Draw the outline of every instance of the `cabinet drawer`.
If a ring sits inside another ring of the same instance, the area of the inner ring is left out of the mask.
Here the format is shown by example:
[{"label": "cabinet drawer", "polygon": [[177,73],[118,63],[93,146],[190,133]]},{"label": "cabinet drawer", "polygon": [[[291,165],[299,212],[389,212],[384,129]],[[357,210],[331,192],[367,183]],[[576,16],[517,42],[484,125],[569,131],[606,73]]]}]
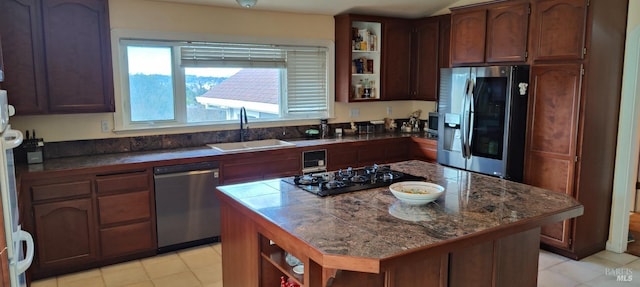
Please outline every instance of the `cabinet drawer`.
[{"label": "cabinet drawer", "polygon": [[140,191],[142,192],[137,192],[98,197],[100,225],[129,221],[132,220],[150,218],[150,206],[149,191]]},{"label": "cabinet drawer", "polygon": [[89,195],[91,192],[91,180],[83,180],[74,182],[40,185],[33,186],[31,187],[33,201],[47,200],[50,199],[63,198],[75,196],[85,195]]},{"label": "cabinet drawer", "polygon": [[259,180],[267,178],[272,178],[282,176],[289,176],[299,174],[301,170],[301,164],[300,151],[291,149],[293,150],[270,151],[253,153],[248,156],[233,156],[223,162],[223,179],[225,184],[244,182],[252,180]]},{"label": "cabinet drawer", "polygon": [[96,179],[97,191],[101,193],[119,191],[131,191],[144,190],[148,189],[149,185],[149,178],[147,172],[139,172],[135,173],[121,174],[117,175],[101,176]]},{"label": "cabinet drawer", "polygon": [[152,230],[151,223],[148,221],[139,223],[102,229],[100,231],[100,238],[102,254],[103,257],[107,257],[121,255],[155,249]]}]

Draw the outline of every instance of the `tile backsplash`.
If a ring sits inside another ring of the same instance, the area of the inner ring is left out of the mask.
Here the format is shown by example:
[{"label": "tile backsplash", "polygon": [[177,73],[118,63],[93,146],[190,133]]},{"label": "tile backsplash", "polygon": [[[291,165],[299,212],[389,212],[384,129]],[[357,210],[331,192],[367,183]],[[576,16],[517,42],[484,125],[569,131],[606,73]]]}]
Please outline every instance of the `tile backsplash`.
[{"label": "tile backsplash", "polygon": [[[240,134],[238,129],[206,132],[143,136],[138,136],[118,138],[48,142],[44,139],[45,143],[43,155],[44,160],[69,157],[130,152],[137,152],[180,148],[199,147],[211,143],[218,143],[239,141]],[[249,128],[246,140],[279,139],[286,140],[303,139],[307,137],[305,131],[309,129],[319,129],[318,125],[260,128]],[[16,163],[25,163],[27,150],[23,145],[14,150]],[[333,136],[335,128],[350,129],[350,123],[329,124],[330,136]],[[403,120],[397,118],[396,122],[399,127]],[[368,122],[357,123],[359,125],[368,124]]]},{"label": "tile backsplash", "polygon": [[[239,141],[239,129],[226,130],[206,132],[128,137],[86,140],[67,141],[57,142],[45,142],[44,153],[44,159],[51,159],[68,157],[129,152],[148,151],[166,149],[185,148],[203,146],[210,143],[230,142]],[[305,138],[305,130],[319,127],[315,125],[307,125],[305,126],[277,127],[269,128],[249,128],[247,140],[276,139],[300,139]],[[15,149],[15,157],[16,161],[21,163],[26,162],[26,150],[24,146]],[[331,124],[331,130],[338,127],[348,128],[350,124]]]}]

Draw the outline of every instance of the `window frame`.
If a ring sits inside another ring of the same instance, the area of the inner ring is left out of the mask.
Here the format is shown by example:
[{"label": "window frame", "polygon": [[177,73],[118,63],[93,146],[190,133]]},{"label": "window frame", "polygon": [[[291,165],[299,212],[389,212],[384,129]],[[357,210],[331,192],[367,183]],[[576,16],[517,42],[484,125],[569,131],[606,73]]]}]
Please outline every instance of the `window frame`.
[{"label": "window frame", "polygon": [[[121,93],[116,95],[116,111],[114,115],[114,132],[121,133],[144,130],[171,129],[180,130],[198,128],[205,128],[209,130],[224,129],[238,125],[233,120],[217,122],[199,122],[191,123],[187,122],[184,68],[180,64],[180,54],[178,42],[223,42],[236,43],[267,44],[289,46],[305,46],[326,48],[326,69],[327,113],[323,115],[315,115],[311,117],[295,117],[286,112],[286,102],[280,102],[281,117],[273,119],[265,119],[256,121],[251,124],[259,127],[280,126],[287,124],[306,124],[311,121],[315,122],[322,118],[334,118],[335,91],[334,87],[335,75],[335,50],[333,41],[322,39],[294,39],[250,37],[241,36],[156,32],[119,29],[112,29],[112,49],[117,57],[113,57],[115,89]],[[149,122],[131,122],[129,112],[130,110],[127,47],[125,43],[145,46],[160,46],[164,45],[172,47],[172,67],[174,91],[174,110],[176,120]],[[285,86],[281,84],[281,89],[288,90]],[[286,99],[285,95],[280,99]]]}]

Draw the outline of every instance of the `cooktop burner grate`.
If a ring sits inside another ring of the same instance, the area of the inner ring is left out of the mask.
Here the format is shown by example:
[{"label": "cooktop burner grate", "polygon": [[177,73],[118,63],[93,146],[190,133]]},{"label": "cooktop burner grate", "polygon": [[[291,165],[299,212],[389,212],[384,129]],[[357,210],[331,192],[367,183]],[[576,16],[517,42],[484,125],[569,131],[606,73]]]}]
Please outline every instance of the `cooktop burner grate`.
[{"label": "cooktop burner grate", "polygon": [[408,181],[413,180],[420,181],[426,178],[412,175],[392,170],[388,165],[382,166],[374,165],[357,169],[349,168],[335,172],[328,172],[308,174],[283,179],[282,181],[295,185],[304,190],[320,196],[326,196],[339,194],[362,190],[387,186],[395,182]]}]

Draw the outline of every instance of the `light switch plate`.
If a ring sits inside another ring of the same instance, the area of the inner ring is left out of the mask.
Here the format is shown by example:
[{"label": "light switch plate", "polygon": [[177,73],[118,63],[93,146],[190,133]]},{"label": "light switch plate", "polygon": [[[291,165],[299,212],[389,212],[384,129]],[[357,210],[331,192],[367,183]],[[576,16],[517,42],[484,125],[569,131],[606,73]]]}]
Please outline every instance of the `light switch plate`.
[{"label": "light switch plate", "polygon": [[104,133],[108,133],[110,131],[109,128],[109,124],[107,120],[102,120],[101,123],[101,132]]},{"label": "light switch plate", "polygon": [[359,109],[355,108],[351,108],[353,109],[350,109],[350,116],[351,118],[355,118],[359,116]]}]

